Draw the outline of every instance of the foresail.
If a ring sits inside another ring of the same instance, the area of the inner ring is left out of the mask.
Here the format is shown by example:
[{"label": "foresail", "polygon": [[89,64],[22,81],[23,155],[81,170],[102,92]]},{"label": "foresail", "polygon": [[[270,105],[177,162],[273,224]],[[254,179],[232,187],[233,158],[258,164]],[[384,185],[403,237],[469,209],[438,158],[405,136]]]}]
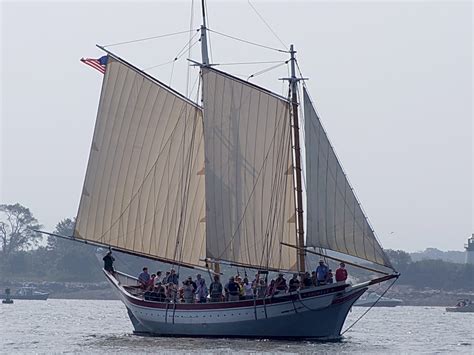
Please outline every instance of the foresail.
[{"label": "foresail", "polygon": [[116,247],[121,250],[191,265],[204,265],[200,259],[205,255],[205,225],[202,221],[205,215],[204,165],[204,150],[201,109],[156,80],[117,57],[109,55],[99,105],[97,118],[88,165],[77,218],[75,237]]},{"label": "foresail", "polygon": [[304,91],[305,143],[306,153],[307,226],[306,246],[328,249],[363,259],[381,265],[392,268],[390,261],[377,240],[373,231],[357,200],[322,126],[318,116],[305,89]]},{"label": "foresail", "polygon": [[228,261],[249,267],[294,270],[296,266],[296,251],[282,246],[280,242],[296,244],[295,207],[291,152],[290,109],[288,101],[271,93],[214,69],[202,68],[203,81],[204,123],[206,170],[206,254],[209,258]]}]

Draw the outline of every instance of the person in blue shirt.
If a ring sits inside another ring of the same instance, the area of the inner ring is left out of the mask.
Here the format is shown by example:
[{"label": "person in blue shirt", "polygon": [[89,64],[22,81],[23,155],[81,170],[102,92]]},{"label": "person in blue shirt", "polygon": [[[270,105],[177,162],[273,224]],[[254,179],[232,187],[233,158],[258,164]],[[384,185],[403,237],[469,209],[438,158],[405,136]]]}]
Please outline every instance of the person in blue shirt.
[{"label": "person in blue shirt", "polygon": [[140,273],[138,277],[138,281],[142,287],[142,288],[146,289],[149,285],[150,279],[150,275],[148,272],[148,268],[146,267],[144,267],[142,272]]},{"label": "person in blue shirt", "polygon": [[325,265],[323,260],[321,260],[319,261],[319,265],[316,269],[317,286],[324,285],[325,285],[328,277],[329,271],[329,269],[327,265]]}]

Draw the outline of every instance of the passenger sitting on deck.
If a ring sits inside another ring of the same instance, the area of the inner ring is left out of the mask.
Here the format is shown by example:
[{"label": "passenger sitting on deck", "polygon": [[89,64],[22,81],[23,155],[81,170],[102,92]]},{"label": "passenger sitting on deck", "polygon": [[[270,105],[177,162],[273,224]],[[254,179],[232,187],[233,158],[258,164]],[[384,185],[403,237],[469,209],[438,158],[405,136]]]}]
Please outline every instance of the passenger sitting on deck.
[{"label": "passenger sitting on deck", "polygon": [[249,282],[247,277],[245,277],[243,281],[244,297],[244,299],[248,300],[249,299],[253,299],[254,295],[254,290]]},{"label": "passenger sitting on deck", "polygon": [[300,288],[308,288],[314,286],[312,279],[312,278],[309,273],[310,272],[305,272],[305,273],[302,277],[301,283],[300,284]]},{"label": "passenger sitting on deck", "polygon": [[275,281],[275,293],[273,294],[278,294],[285,293],[287,290],[288,289],[286,279],[285,279],[283,274],[281,273],[280,273]]},{"label": "passenger sitting on deck", "polygon": [[144,289],[146,289],[148,287],[150,279],[150,276],[148,272],[148,268],[146,267],[144,267],[142,273],[139,274],[138,279],[139,285]]},{"label": "passenger sitting on deck", "polygon": [[325,265],[323,260],[321,260],[319,261],[319,265],[316,269],[317,286],[324,285],[326,284],[328,276],[329,269],[327,265]]},{"label": "passenger sitting on deck", "polygon": [[243,300],[244,298],[244,291],[242,279],[241,277],[237,275],[235,278],[235,282],[238,284],[239,292],[239,300]]},{"label": "passenger sitting on deck", "polygon": [[103,257],[104,265],[104,269],[109,272],[113,274],[115,272],[113,267],[113,263],[115,260],[112,255],[112,251],[111,250]]},{"label": "passenger sitting on deck", "polygon": [[239,299],[239,286],[235,281],[234,277],[230,277],[229,281],[225,288],[227,299],[229,301],[238,301]]},{"label": "passenger sitting on deck", "polygon": [[254,275],[256,276],[255,277],[253,281],[252,282],[252,286],[254,289],[255,290],[258,286],[260,283],[260,274],[258,273]]},{"label": "passenger sitting on deck", "polygon": [[189,279],[185,281],[183,281],[183,286],[182,291],[183,289],[183,294],[184,302],[187,303],[194,303],[194,292],[192,284],[192,283]]},{"label": "passenger sitting on deck", "polygon": [[271,280],[270,285],[269,284],[266,290],[265,297],[272,297],[274,295],[275,291],[275,280]]},{"label": "passenger sitting on deck", "polygon": [[168,301],[176,301],[177,291],[177,285],[176,285],[172,283],[168,283],[166,287],[166,297]]},{"label": "passenger sitting on deck", "polygon": [[152,291],[154,290],[155,282],[156,278],[156,274],[152,274],[149,281],[148,282],[147,286],[147,290]]},{"label": "passenger sitting on deck", "polygon": [[219,279],[219,275],[214,275],[214,280],[210,285],[209,290],[210,294],[211,302],[221,302],[223,297],[222,293],[223,289],[222,284],[221,284]]},{"label": "passenger sitting on deck", "polygon": [[156,284],[155,291],[156,295],[157,293],[157,298],[159,302],[164,302],[166,299],[166,292],[165,288],[160,281]]},{"label": "passenger sitting on deck", "polygon": [[163,279],[162,281],[162,271],[158,271],[156,272],[155,285],[157,285],[158,283],[162,283]]},{"label": "passenger sitting on deck", "polygon": [[196,300],[200,303],[205,303],[207,298],[208,290],[205,281],[201,276],[200,274],[197,274],[197,278],[195,282],[195,283],[197,287],[195,291],[196,296]]},{"label": "passenger sitting on deck", "polygon": [[170,275],[168,276],[167,283],[172,283],[176,285],[180,284],[179,283],[179,274],[176,274],[175,270],[173,269],[170,270]]},{"label": "passenger sitting on deck", "polygon": [[300,286],[300,281],[298,278],[298,274],[296,273],[294,273],[292,279],[290,279],[289,284],[289,292],[292,292],[297,291]]},{"label": "passenger sitting on deck", "polygon": [[311,277],[309,277],[313,286],[317,286],[317,280],[316,273],[314,270],[311,274]]},{"label": "passenger sitting on deck", "polygon": [[340,266],[336,271],[335,278],[337,283],[338,282],[345,282],[347,278],[348,274],[346,269],[345,268],[345,263],[341,261]]},{"label": "passenger sitting on deck", "polygon": [[327,277],[327,284],[332,284],[333,282],[333,276],[332,269],[329,269]]},{"label": "passenger sitting on deck", "polygon": [[267,287],[266,283],[264,279],[260,279],[256,289],[256,297],[259,298],[264,298],[266,294]]}]

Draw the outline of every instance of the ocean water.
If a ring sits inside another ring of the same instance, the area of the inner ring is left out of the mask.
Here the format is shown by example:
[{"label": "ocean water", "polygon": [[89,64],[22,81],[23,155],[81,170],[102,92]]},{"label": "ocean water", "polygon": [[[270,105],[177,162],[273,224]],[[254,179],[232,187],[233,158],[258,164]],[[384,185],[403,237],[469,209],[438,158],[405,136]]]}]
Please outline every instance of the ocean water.
[{"label": "ocean water", "polygon": [[[373,308],[368,314],[346,333],[341,341],[324,343],[311,341],[283,341],[239,339],[171,338],[135,336],[132,332],[132,327],[123,305],[120,301],[64,300],[51,299],[46,301],[26,301],[16,300],[12,305],[0,304],[0,354],[21,354],[38,353],[42,354],[63,353],[109,354],[118,353],[232,353],[236,352],[253,353],[372,353],[380,354],[393,353],[443,353],[450,354],[467,353],[474,354],[474,313],[447,313],[442,307],[415,307]],[[346,328],[360,316],[366,309],[355,307],[349,315],[345,325]]]}]

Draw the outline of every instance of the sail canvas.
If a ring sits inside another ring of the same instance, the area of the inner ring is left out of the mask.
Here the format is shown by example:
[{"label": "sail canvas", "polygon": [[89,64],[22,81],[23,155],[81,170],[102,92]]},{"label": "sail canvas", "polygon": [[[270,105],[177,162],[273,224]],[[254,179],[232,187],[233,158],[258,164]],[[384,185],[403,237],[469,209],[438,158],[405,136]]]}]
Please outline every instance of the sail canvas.
[{"label": "sail canvas", "polygon": [[327,249],[356,257],[384,266],[391,268],[391,263],[377,240],[373,231],[351,187],[323,128],[307,92],[303,89],[305,128],[306,169],[307,211],[307,229],[306,246]]},{"label": "sail canvas", "polygon": [[279,242],[296,243],[296,231],[294,217],[295,209],[291,151],[290,110],[287,100],[222,72],[208,68],[202,68],[203,84],[205,153],[206,163],[206,253],[207,257],[260,268],[295,269],[296,255],[295,251],[281,246]]},{"label": "sail canvas", "polygon": [[202,124],[202,112],[199,107],[151,77],[116,57],[109,55],[99,106],[97,118],[74,237],[96,242],[139,254],[194,265],[203,265],[205,225],[202,221],[205,214],[204,193],[204,175],[199,173],[204,167],[204,150]]}]

